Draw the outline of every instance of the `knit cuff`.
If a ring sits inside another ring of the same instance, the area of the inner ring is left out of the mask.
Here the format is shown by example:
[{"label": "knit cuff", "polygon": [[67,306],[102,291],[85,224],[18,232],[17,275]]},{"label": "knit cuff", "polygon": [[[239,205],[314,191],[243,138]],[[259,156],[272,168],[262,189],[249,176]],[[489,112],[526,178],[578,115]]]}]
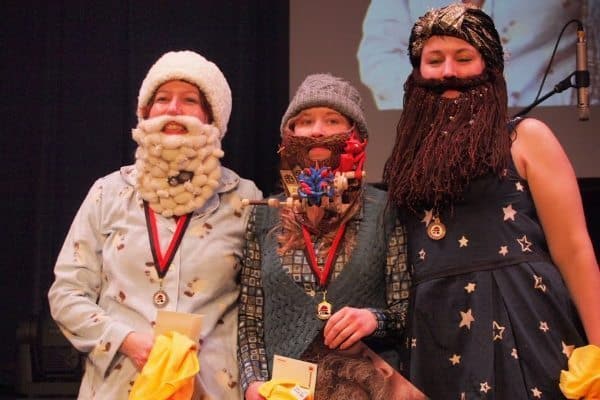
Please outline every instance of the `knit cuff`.
[{"label": "knit cuff", "polygon": [[376,318],[377,322],[377,326],[375,330],[371,335],[373,337],[379,337],[379,338],[387,336],[386,324],[387,326],[388,319],[386,315],[383,310],[372,308],[365,308],[374,314]]}]

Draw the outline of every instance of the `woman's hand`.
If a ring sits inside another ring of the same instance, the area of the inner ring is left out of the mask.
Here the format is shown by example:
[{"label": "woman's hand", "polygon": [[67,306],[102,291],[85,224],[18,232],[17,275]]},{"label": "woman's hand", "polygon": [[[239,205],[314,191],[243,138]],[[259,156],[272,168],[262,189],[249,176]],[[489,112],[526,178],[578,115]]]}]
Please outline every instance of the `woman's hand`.
[{"label": "woman's hand", "polygon": [[148,359],[149,355],[154,343],[154,337],[150,334],[134,332],[130,332],[125,338],[119,349],[119,351],[132,360],[137,369],[141,371]]},{"label": "woman's hand", "polygon": [[245,400],[264,400],[265,398],[261,395],[259,393],[259,387],[265,382],[259,381],[253,381],[255,382],[250,383],[245,392],[245,397],[244,395]]},{"label": "woman's hand", "polygon": [[365,337],[372,334],[377,329],[377,320],[375,315],[369,310],[349,307],[345,307],[332,315],[325,325],[324,336],[324,341],[325,345],[332,349],[338,348],[341,350],[347,349]]}]

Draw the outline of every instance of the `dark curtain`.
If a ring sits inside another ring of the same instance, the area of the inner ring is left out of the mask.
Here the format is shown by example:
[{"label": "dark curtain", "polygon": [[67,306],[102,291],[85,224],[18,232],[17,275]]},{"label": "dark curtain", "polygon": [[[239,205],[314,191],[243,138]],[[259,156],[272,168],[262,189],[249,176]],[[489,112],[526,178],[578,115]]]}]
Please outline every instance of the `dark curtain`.
[{"label": "dark curtain", "polygon": [[2,186],[4,217],[0,309],[2,313],[0,387],[10,387],[20,372],[15,372],[16,332],[19,321],[47,316],[47,290],[53,278],[53,264],[74,215],[94,180],[132,161],[135,147],[129,132],[136,123],[135,111],[138,90],[147,70],[160,55],[169,50],[192,49],[216,63],[227,77],[233,93],[233,111],[223,146],[225,153],[223,164],[257,183],[266,195],[275,191],[280,119],[288,103],[289,61],[289,3],[283,0],[109,1],[40,1],[5,1],[0,11],[0,35],[2,136]]}]

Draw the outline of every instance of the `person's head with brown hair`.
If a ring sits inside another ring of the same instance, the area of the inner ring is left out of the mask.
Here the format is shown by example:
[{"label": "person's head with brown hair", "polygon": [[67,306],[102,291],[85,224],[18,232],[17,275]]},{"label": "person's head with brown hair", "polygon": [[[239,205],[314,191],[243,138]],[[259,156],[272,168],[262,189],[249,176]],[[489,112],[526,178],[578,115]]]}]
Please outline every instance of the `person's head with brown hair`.
[{"label": "person's head with brown hair", "polygon": [[[232,99],[231,90],[225,77],[217,65],[195,52],[188,50],[181,51],[171,51],[164,54],[151,66],[141,85],[138,96],[137,115],[139,120],[145,119],[162,114],[159,110],[164,103],[172,98],[160,93],[164,85],[174,82],[180,82],[190,84],[189,91],[194,91],[197,98],[193,103],[188,99],[183,98],[179,105],[181,109],[180,114],[187,115],[195,115],[191,113],[186,113],[184,109],[197,105],[201,108],[201,112],[207,116],[201,120],[205,123],[214,124],[219,131],[221,140],[226,131],[232,108]],[[166,91],[167,95],[171,91]]]},{"label": "person's head with brown hair", "polygon": [[371,361],[363,357],[359,354],[355,355],[343,354],[338,352],[334,352],[323,357],[318,364],[317,378],[315,394],[315,400],[328,399],[361,400],[390,400],[391,396],[385,375],[381,373]]},{"label": "person's head with brown hair", "polygon": [[329,352],[315,360],[318,364],[315,400],[335,399],[354,400],[368,399],[373,400],[425,400],[426,396],[415,387],[397,371],[381,357],[362,342],[359,342],[347,350]]}]

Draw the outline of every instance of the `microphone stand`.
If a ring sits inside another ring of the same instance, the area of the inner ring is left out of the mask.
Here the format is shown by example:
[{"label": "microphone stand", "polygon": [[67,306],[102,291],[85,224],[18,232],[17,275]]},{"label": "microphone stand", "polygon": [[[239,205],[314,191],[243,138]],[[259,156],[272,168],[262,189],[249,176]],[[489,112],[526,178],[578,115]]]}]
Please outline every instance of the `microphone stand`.
[{"label": "microphone stand", "polygon": [[564,79],[554,86],[553,90],[552,90],[536,100],[513,116],[513,118],[521,117],[526,114],[530,111],[536,106],[555,94],[560,93],[569,88],[576,88],[580,87],[576,84],[575,85],[571,83],[571,78],[576,74],[577,70],[569,75]]}]

